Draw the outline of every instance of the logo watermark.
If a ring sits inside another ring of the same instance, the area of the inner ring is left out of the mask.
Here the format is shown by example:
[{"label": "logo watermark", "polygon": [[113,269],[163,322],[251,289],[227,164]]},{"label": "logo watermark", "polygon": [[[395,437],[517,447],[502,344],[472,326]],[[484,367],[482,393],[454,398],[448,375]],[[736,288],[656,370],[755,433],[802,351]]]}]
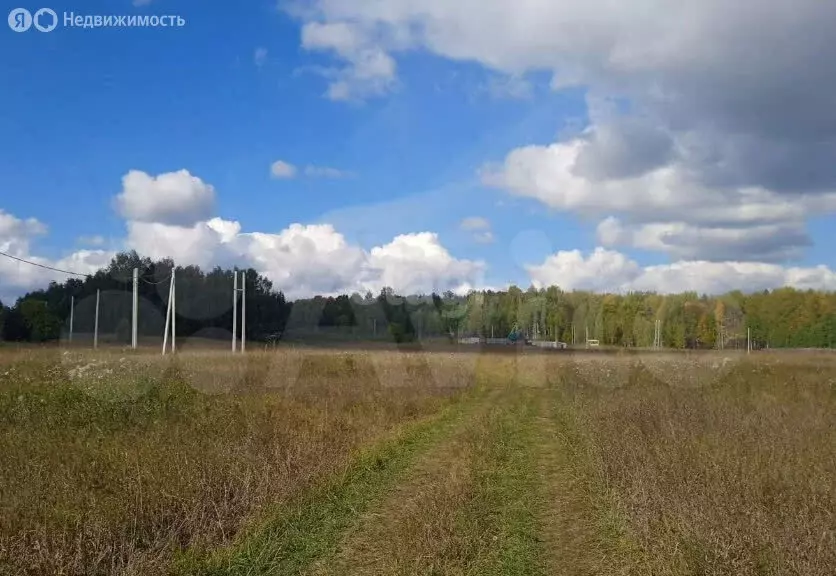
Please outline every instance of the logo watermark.
[{"label": "logo watermark", "polygon": [[33,13],[25,8],[16,8],[11,10],[8,16],[9,27],[16,32],[26,32],[32,27],[41,32],[50,32],[54,30],[60,25],[66,28],[123,28],[146,27],[176,28],[185,26],[186,20],[182,16],[176,15],[104,15],[100,14],[90,15],[75,14],[74,12],[64,12],[60,15],[50,8],[42,8]]}]

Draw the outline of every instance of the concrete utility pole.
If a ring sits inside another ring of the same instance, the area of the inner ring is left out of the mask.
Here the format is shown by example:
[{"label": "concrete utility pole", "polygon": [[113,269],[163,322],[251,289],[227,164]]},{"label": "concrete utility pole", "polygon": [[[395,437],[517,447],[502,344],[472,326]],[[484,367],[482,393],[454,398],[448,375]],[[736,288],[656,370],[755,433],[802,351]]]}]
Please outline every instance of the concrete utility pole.
[{"label": "concrete utility pole", "polygon": [[74,296],[71,296],[71,305],[69,325],[69,336],[68,340],[71,344],[73,337],[74,312]]},{"label": "concrete utility pole", "polygon": [[176,313],[175,308],[175,279],[174,272],[172,269],[171,282],[169,289],[169,296],[167,308],[162,354],[165,355],[168,343],[168,339],[169,333],[171,333],[172,339],[172,354],[175,350],[175,342],[174,337],[175,327],[174,314]]},{"label": "concrete utility pole", "polygon": [[661,320],[656,319],[654,325],[654,341],[653,348],[662,348],[661,324]]},{"label": "concrete utility pole", "polygon": [[241,322],[242,326],[241,329],[241,352],[245,352],[246,344],[246,280],[245,271],[241,271],[241,276],[242,305]]},{"label": "concrete utility pole", "polygon": [[233,284],[233,307],[232,312],[233,316],[232,321],[232,351],[234,354],[237,350],[237,311],[238,289],[238,274],[236,269],[233,272],[234,277]]},{"label": "concrete utility pole", "polygon": [[171,349],[173,354],[176,349],[176,292],[175,269],[172,269],[171,282],[171,302],[172,306],[171,308],[172,312],[171,317],[171,334],[172,345]]},{"label": "concrete utility pole", "polygon": [[133,268],[133,287],[132,310],[132,336],[131,345],[132,349],[136,349],[138,344],[138,268]]},{"label": "concrete utility pole", "polygon": [[100,294],[100,290],[97,288],[96,299],[95,317],[94,324],[94,349],[97,349],[98,343],[99,314]]},{"label": "concrete utility pole", "polygon": [[246,292],[245,271],[241,271],[241,283],[239,288],[238,279],[238,271],[234,270],[233,295],[233,323],[232,346],[232,353],[237,352],[238,328],[237,315],[238,293],[241,292],[242,303],[241,320],[241,344],[240,348],[241,352],[245,352],[246,340]]}]

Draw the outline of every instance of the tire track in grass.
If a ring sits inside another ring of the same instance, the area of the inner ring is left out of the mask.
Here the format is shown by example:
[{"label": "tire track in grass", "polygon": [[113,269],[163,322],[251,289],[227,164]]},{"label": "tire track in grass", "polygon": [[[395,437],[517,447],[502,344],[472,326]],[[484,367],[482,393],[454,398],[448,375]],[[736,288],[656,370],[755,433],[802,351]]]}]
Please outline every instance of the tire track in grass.
[{"label": "tire track in grass", "polygon": [[536,406],[531,388],[519,388],[512,391],[515,397],[511,409],[499,415],[497,425],[493,429],[479,463],[480,468],[477,474],[480,479],[476,510],[485,515],[491,534],[491,550],[482,563],[477,564],[474,574],[485,575],[539,576],[542,572],[540,568],[536,518],[538,499],[536,467],[536,456],[534,448]]},{"label": "tire track in grass", "polygon": [[469,543],[457,529],[458,511],[463,500],[468,498],[472,489],[471,467],[472,455],[468,439],[474,427],[481,418],[482,411],[471,419],[448,440],[436,446],[421,457],[408,476],[378,505],[364,515],[353,530],[347,531],[337,553],[332,557],[320,559],[309,572],[310,576],[389,574],[458,573],[454,570]]},{"label": "tire track in grass", "polygon": [[476,415],[461,431],[423,457],[410,476],[381,505],[365,516],[355,531],[347,535],[334,559],[324,559],[311,572],[312,576],[353,574],[358,576],[438,574],[453,575],[478,575],[504,574],[525,576],[538,574],[535,516],[535,461],[531,449],[534,409],[529,396],[518,389],[496,396],[484,412]]},{"label": "tire track in grass", "polygon": [[638,554],[626,528],[626,523],[617,511],[603,483],[593,468],[593,457],[571,409],[557,390],[547,390],[540,394],[536,444],[539,454],[538,472],[540,479],[542,508],[539,517],[540,534],[543,553],[543,571],[550,575],[623,575],[644,573],[637,562]]},{"label": "tire track in grass", "polygon": [[174,573],[214,576],[294,575],[303,573],[316,559],[332,556],[344,531],[349,530],[365,510],[382,499],[422,454],[447,437],[465,420],[486,401],[486,389],[478,389],[468,393],[460,402],[444,408],[439,414],[401,427],[387,440],[360,452],[340,475],[274,512],[267,521],[244,535],[232,546],[218,550],[212,556],[193,565],[179,565]]}]

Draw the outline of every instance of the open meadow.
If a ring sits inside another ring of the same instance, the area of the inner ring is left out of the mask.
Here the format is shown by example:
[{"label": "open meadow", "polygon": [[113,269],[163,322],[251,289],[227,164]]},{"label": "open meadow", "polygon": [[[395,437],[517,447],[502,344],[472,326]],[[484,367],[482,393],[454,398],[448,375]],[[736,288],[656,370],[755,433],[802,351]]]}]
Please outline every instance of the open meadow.
[{"label": "open meadow", "polygon": [[615,575],[833,575],[836,568],[836,355],[823,352],[675,353],[478,352],[279,348],[234,355],[224,350],[188,350],[162,358],[157,351],[130,353],[118,349],[0,348],[0,575],[282,575],[286,574]]}]

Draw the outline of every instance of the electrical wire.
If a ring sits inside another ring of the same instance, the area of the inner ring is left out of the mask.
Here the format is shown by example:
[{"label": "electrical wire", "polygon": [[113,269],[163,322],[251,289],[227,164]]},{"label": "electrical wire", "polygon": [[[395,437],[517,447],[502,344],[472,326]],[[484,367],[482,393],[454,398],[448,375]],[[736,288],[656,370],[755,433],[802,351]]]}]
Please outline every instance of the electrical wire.
[{"label": "electrical wire", "polygon": [[35,266],[49,270],[65,274],[84,277],[89,278],[93,276],[89,274],[75,272],[61,269],[41,264],[34,262],[21,258],[14,256],[5,252],[0,251],[0,255],[7,257],[14,260]]},{"label": "electrical wire", "polygon": [[139,280],[140,280],[145,283],[151,285],[159,285],[169,281],[172,278],[171,273],[168,277],[162,280],[156,282],[152,282],[140,277]]}]

